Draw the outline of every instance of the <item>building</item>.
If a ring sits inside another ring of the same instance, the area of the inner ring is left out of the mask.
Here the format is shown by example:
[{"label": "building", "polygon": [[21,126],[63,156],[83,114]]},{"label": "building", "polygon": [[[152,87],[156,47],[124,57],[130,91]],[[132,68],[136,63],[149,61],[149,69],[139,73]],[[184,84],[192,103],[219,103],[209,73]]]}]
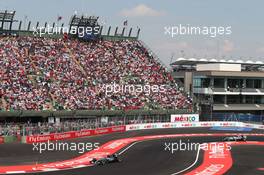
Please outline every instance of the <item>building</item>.
[{"label": "building", "polygon": [[264,118],[264,63],[261,61],[255,61],[247,60],[249,61],[235,60],[219,60],[213,59],[209,60],[205,59],[188,58],[179,58],[171,64],[173,71],[173,75],[176,80],[181,81],[184,85],[185,91],[194,97],[194,99],[197,103],[201,118],[204,120],[230,120],[251,121],[262,122]]}]

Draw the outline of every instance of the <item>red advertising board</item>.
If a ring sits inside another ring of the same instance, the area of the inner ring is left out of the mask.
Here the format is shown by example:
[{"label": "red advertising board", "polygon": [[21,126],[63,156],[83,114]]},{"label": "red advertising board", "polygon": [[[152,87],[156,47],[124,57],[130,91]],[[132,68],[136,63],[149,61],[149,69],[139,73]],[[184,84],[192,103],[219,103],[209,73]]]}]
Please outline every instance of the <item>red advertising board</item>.
[{"label": "red advertising board", "polygon": [[108,128],[97,128],[99,129],[95,129],[94,132],[95,135],[107,134],[111,133],[110,129]]},{"label": "red advertising board", "polygon": [[114,126],[110,128],[111,132],[122,132],[126,131],[126,126]]},{"label": "red advertising board", "polygon": [[[62,140],[76,138],[89,136],[96,135],[107,134],[115,132],[123,132],[127,129],[126,128],[125,126],[112,126],[114,127],[103,128],[99,128],[94,130],[90,130],[74,131],[62,133],[45,135],[41,135],[27,136],[26,139],[26,143],[30,143],[45,142],[49,141]],[[1,140],[0,142],[1,144]]]},{"label": "red advertising board", "polygon": [[3,143],[4,143],[4,137],[0,137],[0,144]]},{"label": "red advertising board", "polygon": [[94,130],[81,130],[83,131],[78,131],[74,132],[74,138],[76,138],[90,136],[94,135]]}]

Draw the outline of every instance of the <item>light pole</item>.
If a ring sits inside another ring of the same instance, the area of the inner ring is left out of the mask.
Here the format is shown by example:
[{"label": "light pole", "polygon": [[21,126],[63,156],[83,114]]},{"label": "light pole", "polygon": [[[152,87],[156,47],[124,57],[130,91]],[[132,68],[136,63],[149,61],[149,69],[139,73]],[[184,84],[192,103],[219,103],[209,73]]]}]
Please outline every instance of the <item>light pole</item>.
[{"label": "light pole", "polygon": [[213,101],[214,103],[213,96],[213,88],[211,84],[210,89],[210,101],[209,99],[210,107],[210,119],[212,122],[213,118]]}]

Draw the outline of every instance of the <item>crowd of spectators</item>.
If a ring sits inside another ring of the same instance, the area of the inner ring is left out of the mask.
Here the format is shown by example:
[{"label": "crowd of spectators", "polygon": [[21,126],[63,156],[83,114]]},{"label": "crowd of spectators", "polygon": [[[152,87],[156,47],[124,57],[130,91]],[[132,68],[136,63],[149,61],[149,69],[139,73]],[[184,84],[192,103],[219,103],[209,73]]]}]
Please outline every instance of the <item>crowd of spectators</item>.
[{"label": "crowd of spectators", "polygon": [[[26,56],[26,47],[24,47],[25,42],[23,42],[23,39],[17,38],[13,38],[5,37],[0,39],[0,68],[1,66],[0,73],[0,98],[4,98],[6,102],[5,110],[18,109],[43,109],[48,103],[49,99],[47,93],[47,89],[41,87],[41,88],[34,86],[29,76],[33,74],[33,68],[30,66],[28,58]],[[2,104],[3,109],[3,103],[1,100]]]},{"label": "crowd of spectators", "polygon": [[[190,108],[192,104],[191,99],[187,97],[178,90],[172,77],[139,41],[111,41],[81,42],[77,40],[69,39],[58,39],[34,37],[14,37],[6,36],[0,38],[0,105],[3,110],[61,110],[94,109],[98,110],[107,109],[113,110],[118,109],[128,110],[131,109],[175,109]],[[119,92],[106,95],[104,86],[113,82],[119,84],[135,84],[166,85],[166,91],[157,93],[146,94],[144,93],[131,93]]]}]

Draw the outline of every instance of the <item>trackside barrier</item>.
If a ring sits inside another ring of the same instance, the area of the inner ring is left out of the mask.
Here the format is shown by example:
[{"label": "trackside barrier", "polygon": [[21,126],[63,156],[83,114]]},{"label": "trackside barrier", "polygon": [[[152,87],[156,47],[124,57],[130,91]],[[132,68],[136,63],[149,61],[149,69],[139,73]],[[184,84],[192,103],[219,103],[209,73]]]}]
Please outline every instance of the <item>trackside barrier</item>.
[{"label": "trackside barrier", "polygon": [[227,127],[245,127],[257,129],[264,129],[264,125],[249,124],[240,122],[183,122],[181,123],[158,123],[140,124],[136,124],[126,125],[126,131],[136,130],[151,129],[158,129],[173,128],[177,128],[194,127],[212,127],[216,126]]},{"label": "trackside barrier", "polygon": [[17,137],[15,136],[4,136],[4,143],[9,143],[17,141]]},{"label": "trackside barrier", "polygon": [[9,143],[17,141],[17,137],[15,136],[1,136],[0,139],[0,144],[7,143]]},{"label": "trackside barrier", "polygon": [[25,136],[22,138],[22,142],[25,143],[30,143],[45,142],[50,141],[63,140],[77,138],[89,136],[100,135],[104,134],[108,134],[118,132],[124,132],[126,128],[125,126],[114,126],[112,127],[104,128],[100,128],[92,130],[73,131],[69,132],[53,134],[43,135]]},{"label": "trackside barrier", "polygon": [[256,129],[264,129],[264,125],[255,124],[243,123],[243,127],[251,128]]},{"label": "trackside barrier", "polygon": [[[139,124],[135,124],[119,126],[115,126],[106,128],[99,128],[94,130],[90,130],[74,131],[55,134],[42,135],[26,136],[22,137],[22,142],[25,143],[48,142],[47,141],[63,140],[75,138],[105,134],[108,134],[116,132],[122,132],[135,130],[152,129],[156,129],[177,128],[199,127],[213,127],[217,126],[224,127],[244,127],[256,129],[263,129],[264,131],[264,125],[251,124],[240,122],[178,122],[174,123],[157,123]],[[0,144],[1,142],[1,136],[0,138]]]},{"label": "trackside barrier", "polygon": [[0,144],[4,143],[4,137],[0,137]]}]

